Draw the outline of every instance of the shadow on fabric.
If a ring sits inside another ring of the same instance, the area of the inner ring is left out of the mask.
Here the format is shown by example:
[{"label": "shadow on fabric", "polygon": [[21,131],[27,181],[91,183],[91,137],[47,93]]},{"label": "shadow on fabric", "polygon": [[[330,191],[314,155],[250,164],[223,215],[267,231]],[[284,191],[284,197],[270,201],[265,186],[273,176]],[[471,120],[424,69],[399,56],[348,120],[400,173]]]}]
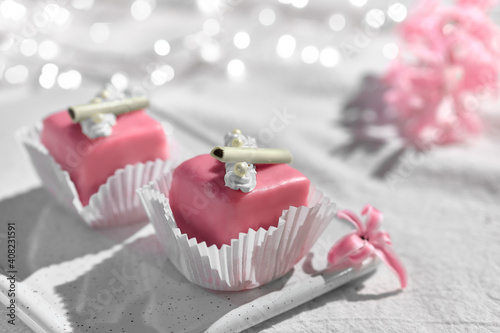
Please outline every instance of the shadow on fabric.
[{"label": "shadow on fabric", "polygon": [[[350,135],[350,141],[334,148],[330,151],[332,155],[346,158],[359,151],[369,154],[376,154],[380,153],[392,139],[397,138],[397,119],[393,112],[387,106],[384,99],[384,95],[388,88],[386,84],[378,77],[374,75],[366,75],[363,79],[358,90],[348,99],[343,108],[340,122],[335,123],[336,126],[340,125],[348,131]],[[372,172],[372,176],[376,178],[382,179],[397,165],[399,160],[406,152],[406,148],[402,146],[387,156]]]},{"label": "shadow on fabric", "polygon": [[[22,281],[41,268],[67,261],[89,254],[96,253],[110,247],[118,241],[125,239],[145,224],[139,224],[126,227],[109,229],[91,229],[79,216],[63,207],[43,188],[36,188],[0,201],[0,215],[2,219],[0,226],[0,235],[6,239],[8,223],[15,223],[16,257],[17,276],[18,281]],[[5,273],[7,265],[7,256],[1,256],[0,261],[0,266]],[[7,242],[1,242],[2,253],[7,253]]]}]

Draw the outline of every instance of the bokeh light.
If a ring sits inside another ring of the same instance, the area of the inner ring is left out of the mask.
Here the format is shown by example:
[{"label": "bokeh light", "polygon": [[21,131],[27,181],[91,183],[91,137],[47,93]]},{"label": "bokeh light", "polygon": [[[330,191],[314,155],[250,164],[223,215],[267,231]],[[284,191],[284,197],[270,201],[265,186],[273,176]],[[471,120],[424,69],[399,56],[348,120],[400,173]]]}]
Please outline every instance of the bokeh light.
[{"label": "bokeh light", "polygon": [[175,75],[175,72],[173,68],[169,65],[163,65],[151,73],[151,81],[154,85],[159,86],[163,85],[173,79]]},{"label": "bokeh light", "polygon": [[331,16],[329,20],[329,25],[332,30],[337,32],[342,31],[345,27],[346,23],[346,19],[345,18],[342,14],[338,13],[336,13]]},{"label": "bokeh light", "polygon": [[43,10],[47,18],[52,21],[56,24],[59,25],[63,25],[69,20],[70,16],[70,12],[66,9],[59,6],[58,4],[54,3],[49,3],[44,6],[44,10]]},{"label": "bokeh light", "polygon": [[127,89],[129,83],[126,75],[122,73],[115,73],[111,78],[111,84],[116,87],[119,91],[123,91],[126,89]]},{"label": "bokeh light", "polygon": [[331,68],[331,67],[335,67],[339,62],[341,57],[339,52],[337,49],[330,47],[326,47],[321,51],[320,56],[320,61],[323,66]]},{"label": "bokeh light", "polygon": [[401,3],[397,2],[392,4],[388,7],[388,11],[387,11],[389,18],[398,23],[403,21],[407,16],[408,12],[406,6]]},{"label": "bokeh light", "polygon": [[138,21],[142,21],[148,18],[151,14],[153,9],[150,3],[144,0],[137,0],[132,3],[131,8],[131,14],[134,19]]},{"label": "bokeh light", "polygon": [[67,9],[60,7],[59,6],[58,10],[53,19],[54,23],[61,26],[65,24],[69,20],[71,16],[70,12]]},{"label": "bokeh light", "polygon": [[245,73],[246,70],[245,65],[242,60],[237,59],[233,59],[228,63],[227,68],[227,72],[229,76],[235,78],[242,77]]},{"label": "bokeh light", "polygon": [[273,9],[267,8],[263,9],[262,9],[259,14],[259,21],[262,25],[266,26],[270,26],[271,25],[275,22],[276,16],[276,15]]},{"label": "bokeh light", "polygon": [[170,44],[165,40],[159,40],[155,42],[154,46],[154,50],[158,55],[163,56],[168,55],[170,52]]},{"label": "bokeh light", "polygon": [[14,21],[19,21],[24,18],[24,17],[26,13],[26,7],[23,5],[19,3],[12,0],[4,0],[0,5],[0,13],[4,18],[13,20]]},{"label": "bokeh light", "polygon": [[110,33],[109,25],[106,23],[95,23],[91,26],[90,31],[90,37],[93,42],[98,44],[106,42],[109,39]]},{"label": "bokeh light", "polygon": [[357,7],[361,7],[365,6],[368,0],[349,0],[349,2],[353,5]]},{"label": "bokeh light", "polygon": [[236,33],[233,39],[233,42],[235,46],[239,49],[246,49],[250,44],[251,39],[250,38],[249,34],[246,32],[243,31]]},{"label": "bokeh light", "polygon": [[386,19],[385,14],[382,10],[375,8],[370,10],[369,10],[365,16],[365,20],[367,24],[374,28],[380,28],[385,23]]},{"label": "bokeh light", "polygon": [[214,13],[215,11],[215,2],[213,1],[201,0],[197,0],[197,5],[199,9],[202,13],[209,14]]},{"label": "bokeh light", "polygon": [[214,36],[218,34],[220,31],[220,24],[218,20],[214,19],[207,19],[203,24],[203,29],[206,34],[210,36]]},{"label": "bokeh light", "polygon": [[11,84],[20,84],[24,83],[28,79],[29,73],[29,72],[28,68],[23,65],[17,65],[15,66],[7,69],[4,74],[5,78],[6,81]]},{"label": "bokeh light", "polygon": [[209,40],[209,41],[202,45],[201,49],[200,50],[200,54],[203,60],[207,62],[214,62],[220,59],[221,53],[220,47],[218,42],[214,40]]},{"label": "bokeh light", "polygon": [[63,89],[70,90],[74,90],[79,88],[81,84],[82,80],[82,77],[80,73],[76,70],[70,70],[66,72],[63,72],[58,76],[57,81],[58,85]]},{"label": "bokeh light", "polygon": [[296,41],[294,37],[290,35],[284,35],[279,38],[277,46],[277,53],[279,57],[284,58],[288,58],[292,56],[295,50],[296,46]]},{"label": "bokeh light", "polygon": [[42,72],[39,78],[39,82],[42,87],[46,89],[50,89],[54,86],[59,69],[57,65],[50,63],[46,63],[42,68]]},{"label": "bokeh light", "polygon": [[308,64],[312,64],[316,62],[319,58],[319,51],[317,47],[313,46],[307,46],[302,50],[301,55],[301,57],[304,62]]},{"label": "bokeh light", "polygon": [[292,7],[293,6],[297,8],[302,8],[306,7],[309,2],[309,0],[291,0]]},{"label": "bokeh light", "polygon": [[25,56],[29,57],[34,55],[37,53],[38,49],[38,45],[36,41],[32,39],[25,39],[20,43],[19,48],[20,52]]},{"label": "bokeh light", "polygon": [[38,51],[39,55],[42,59],[49,60],[54,59],[59,53],[59,46],[54,42],[50,40],[45,40],[39,44]]}]

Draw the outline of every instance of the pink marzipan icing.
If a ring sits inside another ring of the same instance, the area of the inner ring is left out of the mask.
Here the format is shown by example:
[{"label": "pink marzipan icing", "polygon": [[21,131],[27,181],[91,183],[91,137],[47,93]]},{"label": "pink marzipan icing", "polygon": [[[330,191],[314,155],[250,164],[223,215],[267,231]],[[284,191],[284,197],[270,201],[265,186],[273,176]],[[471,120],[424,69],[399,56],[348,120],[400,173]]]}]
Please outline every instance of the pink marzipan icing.
[{"label": "pink marzipan icing", "polygon": [[90,139],[82,133],[80,125],[73,123],[67,111],[58,112],[44,119],[41,137],[41,142],[47,149],[56,162],[60,164],[63,170],[68,171],[78,193],[83,206],[87,205],[91,196],[98,191],[100,185],[104,184],[108,178],[118,169],[126,166],[158,159],[166,159],[168,155],[167,139],[161,124],[146,114],[144,110],[139,110],[117,116],[117,121],[110,136]]},{"label": "pink marzipan icing", "polygon": [[277,226],[283,210],[287,209],[291,206],[307,205],[310,183],[309,179],[297,170],[286,164],[264,165],[256,165],[257,175],[257,185],[253,191],[246,193],[226,187],[224,182],[225,164],[205,153],[184,162],[174,170],[169,196],[170,205],[177,225],[183,233],[187,233],[189,238],[196,237],[198,242],[206,242],[208,247],[214,244],[219,248],[224,244],[230,245],[231,239],[237,239],[240,232],[247,233],[249,228],[256,230],[262,227],[267,230],[270,226]]}]

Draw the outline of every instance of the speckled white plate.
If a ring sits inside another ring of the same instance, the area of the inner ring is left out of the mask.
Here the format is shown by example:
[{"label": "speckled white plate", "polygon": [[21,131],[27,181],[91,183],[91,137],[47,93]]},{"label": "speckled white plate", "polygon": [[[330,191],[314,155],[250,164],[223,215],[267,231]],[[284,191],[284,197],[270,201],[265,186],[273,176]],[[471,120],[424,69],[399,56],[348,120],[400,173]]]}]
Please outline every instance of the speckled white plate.
[{"label": "speckled white plate", "polygon": [[[45,190],[40,188],[4,201],[1,208],[15,218],[17,246],[16,263],[18,282],[16,288],[17,317],[37,332],[203,332],[238,332],[286,311],[374,270],[377,264],[369,261],[359,270],[349,269],[339,272],[318,273],[326,264],[326,255],[330,246],[350,229],[338,221],[328,227],[309,255],[296,265],[293,270],[282,278],[259,288],[241,292],[217,292],[204,289],[189,282],[170,264],[158,243],[151,224],[143,224],[103,230],[93,230],[80,223],[77,217],[60,207]],[[0,280],[0,301],[5,304],[9,301],[7,297],[8,281],[4,276]],[[0,233],[6,234],[6,224],[1,224]],[[6,267],[6,258],[0,258],[1,267]]]}]

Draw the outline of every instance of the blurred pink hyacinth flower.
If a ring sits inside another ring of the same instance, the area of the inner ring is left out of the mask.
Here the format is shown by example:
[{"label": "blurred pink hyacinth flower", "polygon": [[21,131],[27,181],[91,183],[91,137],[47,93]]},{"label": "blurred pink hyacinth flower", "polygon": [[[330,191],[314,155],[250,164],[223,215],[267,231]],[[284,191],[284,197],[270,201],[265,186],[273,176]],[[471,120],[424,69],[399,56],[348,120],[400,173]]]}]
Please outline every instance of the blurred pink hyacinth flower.
[{"label": "blurred pink hyacinth flower", "polygon": [[461,141],[472,135],[480,133],[482,129],[477,107],[487,98],[496,94],[497,88],[498,66],[500,58],[499,28],[487,17],[487,10],[497,1],[493,0],[458,0],[455,6],[440,5],[438,0],[423,0],[420,4],[400,27],[407,50],[398,58],[393,61],[385,78],[390,88],[385,95],[386,102],[399,116],[398,124],[401,135],[411,143],[430,142],[437,144],[446,144]]},{"label": "blurred pink hyacinth flower", "polygon": [[365,260],[376,255],[393,270],[399,279],[402,290],[407,286],[407,274],[404,266],[393,250],[390,237],[387,232],[379,230],[382,219],[382,214],[376,209],[369,204],[362,209],[362,215],[367,215],[366,221],[366,225],[362,223],[361,219],[354,213],[348,210],[343,210],[338,212],[338,217],[349,221],[355,225],[356,230],[340,239],[329,251],[328,256],[328,260],[332,265],[341,267],[361,264]]}]

